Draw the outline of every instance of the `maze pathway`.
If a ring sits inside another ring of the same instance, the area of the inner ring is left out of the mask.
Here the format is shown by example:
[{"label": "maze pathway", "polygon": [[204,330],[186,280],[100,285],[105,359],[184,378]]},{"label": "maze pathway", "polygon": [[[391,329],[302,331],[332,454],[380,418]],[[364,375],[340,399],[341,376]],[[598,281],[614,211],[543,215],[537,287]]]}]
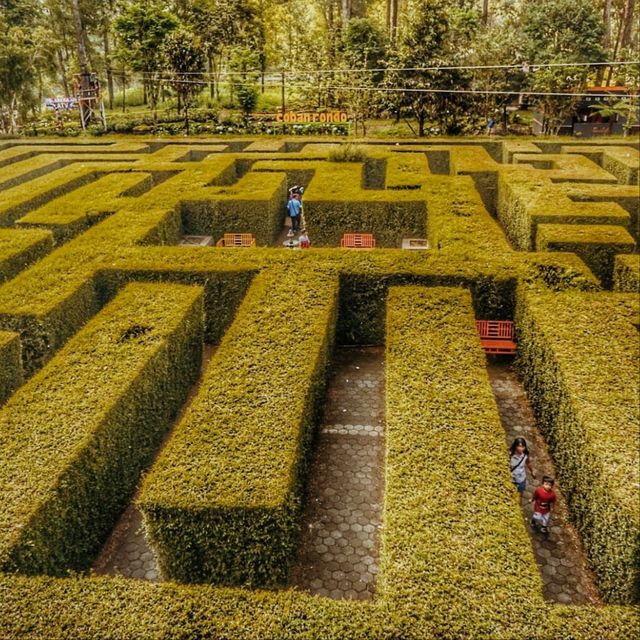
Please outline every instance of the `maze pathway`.
[{"label": "maze pathway", "polygon": [[[531,454],[533,468],[538,478],[534,480],[529,476],[522,506],[523,514],[531,535],[531,542],[535,557],[540,569],[544,585],[544,597],[547,601],[565,604],[600,604],[601,600],[592,573],[587,564],[585,555],[577,532],[569,520],[566,502],[562,494],[562,484],[557,479],[557,474],[543,437],[539,431],[528,399],[511,365],[493,360],[488,366],[489,376],[508,444],[518,435],[526,438]],[[532,531],[529,523],[532,513],[531,497],[534,489],[540,482],[543,475],[549,475],[556,478],[555,492],[558,497],[558,503],[552,518],[552,525],[548,536]]]},{"label": "maze pathway", "polygon": [[383,348],[339,348],[334,357],[334,367],[328,388],[325,412],[311,469],[299,551],[290,578],[291,584],[315,594],[329,597],[364,600],[373,597],[378,569],[378,539],[381,526],[384,464],[384,424],[383,420],[384,392]]},{"label": "maze pathway", "polygon": [[[119,575],[124,577],[155,581],[161,580],[161,576],[157,561],[144,529],[142,514],[134,499],[123,513],[104,546],[93,567],[93,571],[99,575]],[[215,351],[215,346],[204,344],[200,377],[193,386],[186,401],[173,424],[178,424],[197,392],[207,365]],[[171,436],[171,429],[165,438],[165,443]]]}]

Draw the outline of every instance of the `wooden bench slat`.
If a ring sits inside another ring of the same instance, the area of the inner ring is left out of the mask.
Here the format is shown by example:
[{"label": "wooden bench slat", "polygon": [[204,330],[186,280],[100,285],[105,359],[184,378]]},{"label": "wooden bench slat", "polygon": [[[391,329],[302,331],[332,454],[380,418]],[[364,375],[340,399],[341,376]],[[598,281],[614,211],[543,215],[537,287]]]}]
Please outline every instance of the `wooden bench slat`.
[{"label": "wooden bench slat", "polygon": [[492,320],[476,320],[476,327],[480,337],[481,345],[486,353],[491,354],[515,354],[517,351],[517,343],[513,340],[514,336],[514,324],[512,321]]},{"label": "wooden bench slat", "polygon": [[375,248],[376,244],[373,234],[365,233],[361,234],[357,233],[348,233],[343,235],[341,242],[341,248],[358,249],[371,249]]},{"label": "wooden bench slat", "polygon": [[255,239],[252,233],[225,233],[223,237],[216,244],[217,247],[251,247],[255,246]]}]

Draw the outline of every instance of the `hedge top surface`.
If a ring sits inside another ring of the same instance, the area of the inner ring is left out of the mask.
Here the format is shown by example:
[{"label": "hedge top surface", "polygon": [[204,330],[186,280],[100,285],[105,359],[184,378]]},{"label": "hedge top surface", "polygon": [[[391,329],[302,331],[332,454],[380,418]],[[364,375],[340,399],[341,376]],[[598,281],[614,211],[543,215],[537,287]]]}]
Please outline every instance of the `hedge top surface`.
[{"label": "hedge top surface", "polygon": [[[299,275],[293,268],[262,273],[253,282],[238,312],[236,319],[209,364],[198,394],[156,462],[140,498],[141,503],[167,504],[196,510],[213,506],[234,508],[279,506],[291,487],[298,441],[296,429],[303,416],[305,400],[300,389],[314,369],[319,345],[325,341],[327,328],[334,313],[338,282],[335,277],[310,271]],[[259,354],[270,354],[258,368]],[[274,455],[273,451],[286,452],[286,456]],[[233,454],[229,451],[231,437]]]},{"label": "hedge top surface", "polygon": [[2,517],[0,521],[0,553],[20,531],[19,526],[45,496],[42,492],[61,471],[64,466],[70,464],[87,439],[93,438],[92,428],[100,418],[107,415],[115,398],[109,395],[109,388],[121,389],[125,381],[133,379],[137,374],[137,369],[154,353],[163,348],[163,341],[183,319],[176,309],[191,307],[202,295],[199,288],[175,285],[132,284],[97,316],[91,320],[82,333],[71,339],[51,361],[12,396],[0,412],[0,501]]},{"label": "hedge top surface", "polygon": [[562,369],[565,383],[581,401],[582,420],[588,425],[591,441],[606,453],[604,472],[640,524],[640,513],[637,509],[637,492],[640,485],[640,451],[629,449],[629,443],[637,442],[640,437],[640,400],[637,393],[637,377],[640,358],[637,327],[640,323],[640,301],[635,294],[607,293],[579,293],[569,291],[554,295],[540,294],[530,297],[529,303],[536,312],[537,330],[551,347]]}]

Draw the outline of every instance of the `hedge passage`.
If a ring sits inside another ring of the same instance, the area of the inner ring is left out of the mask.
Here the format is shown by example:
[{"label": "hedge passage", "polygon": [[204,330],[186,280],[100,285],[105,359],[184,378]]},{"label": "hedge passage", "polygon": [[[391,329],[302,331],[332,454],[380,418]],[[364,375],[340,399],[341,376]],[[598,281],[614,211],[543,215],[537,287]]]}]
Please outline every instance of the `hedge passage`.
[{"label": "hedge passage", "polygon": [[325,370],[334,335],[338,287],[337,278],[291,269],[273,271],[257,276],[207,370],[198,395],[146,479],[139,501],[164,574],[182,582],[211,582],[258,585],[280,583],[286,578],[288,561],[294,544],[306,460],[316,413],[323,396]]},{"label": "hedge passage", "polygon": [[[360,162],[332,162],[331,154],[340,144],[297,139],[161,140],[103,138],[95,141],[0,140],[0,402],[0,580],[0,636],[14,638],[100,638],[357,639],[506,638],[611,640],[638,636],[638,520],[632,508],[638,480],[633,445],[637,440],[637,301],[638,273],[637,145],[628,141],[464,140],[366,143]],[[313,597],[286,587],[287,569],[295,550],[313,431],[323,404],[326,367],[334,344],[386,344],[386,486],[379,583],[373,602],[352,602]],[[607,606],[564,606],[545,603],[528,536],[511,487],[502,432],[473,322],[474,318],[516,319],[520,365]],[[88,575],[90,565],[137,486],[147,529],[167,580],[158,584]],[[287,188],[304,184],[304,213],[313,248],[304,252],[277,248],[286,212]],[[221,236],[229,232],[253,233],[259,246],[248,249],[177,246],[184,234]],[[192,402],[162,448],[160,443],[198,376],[202,341],[219,344]],[[362,252],[339,249],[340,237],[347,232],[374,233],[378,249]],[[496,486],[487,505],[473,498],[488,476]],[[427,238],[427,251],[399,250],[406,238]]]},{"label": "hedge passage", "polygon": [[141,470],[148,461],[172,415],[176,413],[194,379],[202,343],[202,298],[199,289],[174,285],[135,285],[130,285],[10,399],[0,413],[1,522],[0,535],[0,567],[6,571],[59,574],[85,568],[130,496]]},{"label": "hedge passage", "polygon": [[637,390],[638,374],[638,327],[640,323],[640,302],[637,295],[604,293],[575,295],[567,292],[553,296],[529,292],[520,298],[516,321],[518,326],[520,357],[519,365],[541,427],[551,447],[563,487],[598,579],[599,587],[611,602],[629,602],[637,600],[640,587],[640,512],[638,508],[638,487],[640,483],[640,458],[637,444],[640,437],[640,408]]}]

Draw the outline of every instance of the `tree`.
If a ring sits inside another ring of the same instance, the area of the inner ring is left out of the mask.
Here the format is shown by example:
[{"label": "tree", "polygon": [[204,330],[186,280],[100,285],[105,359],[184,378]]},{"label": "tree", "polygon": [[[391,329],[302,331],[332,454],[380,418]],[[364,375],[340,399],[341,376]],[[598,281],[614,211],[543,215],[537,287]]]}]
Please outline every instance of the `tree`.
[{"label": "tree", "polygon": [[533,70],[529,75],[528,86],[534,94],[534,102],[540,106],[543,112],[543,132],[556,134],[564,120],[575,112],[579,98],[571,96],[545,95],[535,95],[535,93],[578,93],[584,90],[590,73],[587,66],[546,67],[535,69],[535,63],[557,63],[566,64],[604,61],[604,53],[602,48],[603,26],[598,10],[590,0],[537,0],[537,2],[525,3],[521,17],[523,33],[525,37],[523,51]]},{"label": "tree", "polygon": [[157,105],[160,86],[162,79],[161,74],[165,59],[163,53],[163,45],[171,32],[175,30],[178,24],[178,19],[172,14],[164,10],[158,5],[147,0],[140,0],[125,8],[114,24],[117,33],[120,40],[120,56],[128,62],[133,71],[143,72],[143,81],[146,86],[154,122],[157,122]]},{"label": "tree", "polygon": [[625,119],[623,126],[623,133],[626,137],[639,120],[639,114],[640,108],[637,102],[629,98],[623,98],[615,101],[611,100],[608,102],[592,106],[591,109],[600,116],[604,118],[609,118],[609,135],[612,131],[612,126],[616,117],[621,117]]},{"label": "tree", "polygon": [[204,65],[204,54],[199,39],[191,32],[184,28],[178,28],[168,35],[163,44],[163,51],[170,73],[170,83],[175,89],[184,111],[185,130],[189,135],[189,109],[192,98],[197,95],[201,88],[200,82]]},{"label": "tree", "polygon": [[[0,126],[4,132],[15,134],[20,121],[24,121],[29,110],[40,104],[42,90],[41,73],[48,68],[47,56],[51,33],[39,23],[42,15],[38,4],[30,0],[0,0],[0,69]],[[40,88],[38,93],[33,89]]]},{"label": "tree", "polygon": [[355,123],[356,133],[360,121],[363,135],[366,135],[366,121],[372,114],[375,108],[374,94],[376,88],[383,79],[383,73],[380,69],[385,57],[385,39],[383,33],[370,19],[362,18],[352,18],[342,33],[341,54],[342,65],[348,70],[339,81],[342,86],[342,97],[352,111]]},{"label": "tree", "polygon": [[[471,32],[467,24],[468,14],[464,9],[459,16],[439,0],[416,0],[409,24],[402,33],[396,46],[395,53],[390,59],[391,70],[386,74],[386,85],[391,91],[391,104],[395,110],[409,110],[417,119],[419,136],[425,136],[425,125],[428,119],[436,121],[444,132],[454,134],[461,131],[467,113],[473,105],[470,95],[464,93],[471,80],[470,74],[460,69],[455,69],[458,51],[462,49]],[[403,69],[399,72],[392,68]]]},{"label": "tree", "polygon": [[237,98],[244,116],[245,124],[247,124],[250,115],[255,109],[258,99],[258,91],[255,83],[249,81],[245,81],[237,85],[236,92]]}]

